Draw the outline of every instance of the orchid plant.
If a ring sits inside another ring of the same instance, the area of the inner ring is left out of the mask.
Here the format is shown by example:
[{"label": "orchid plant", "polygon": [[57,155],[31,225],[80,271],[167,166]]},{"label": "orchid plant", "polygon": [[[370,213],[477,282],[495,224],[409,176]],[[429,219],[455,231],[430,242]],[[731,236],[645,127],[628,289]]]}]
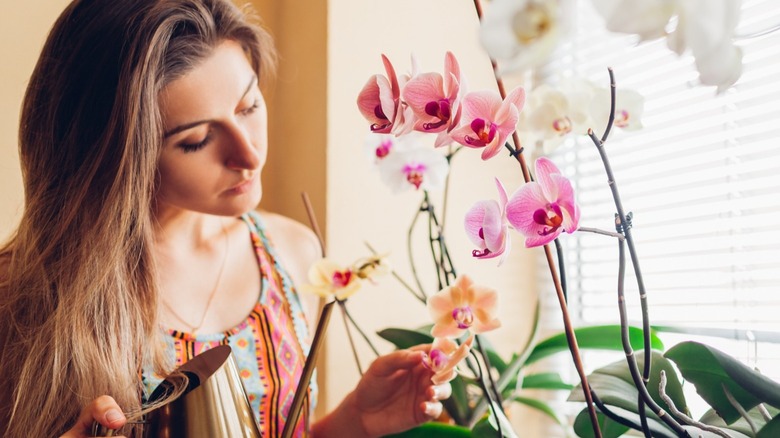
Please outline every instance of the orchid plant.
[{"label": "orchid plant", "polygon": [[[438,430],[442,436],[517,436],[503,411],[506,400],[524,402],[515,390],[534,387],[544,378],[520,372],[524,366],[556,351],[570,351],[580,380],[569,399],[586,403],[574,426],[579,436],[618,436],[633,428],[649,436],[730,436],[727,424],[748,416],[747,409],[763,409],[764,436],[754,424],[752,436],[763,437],[780,427],[777,411],[765,409],[764,402],[780,409],[776,393],[758,390],[761,385],[779,388],[712,348],[696,345],[677,346],[665,353],[691,381],[713,382],[690,371],[691,362],[706,356],[714,359],[706,365],[717,372],[722,391],[705,397],[721,415],[727,400],[736,412],[695,421],[688,417],[675,370],[659,352],[664,348],[651,329],[646,296],[631,232],[631,213],[625,213],[604,146],[613,126],[628,131],[641,128],[643,97],[632,90],[617,90],[611,69],[609,87],[601,88],[582,80],[571,80],[556,87],[541,84],[528,94],[520,86],[506,93],[500,75],[507,68],[529,68],[542,62],[560,36],[562,14],[557,0],[494,1],[484,17],[481,38],[492,58],[511,59],[495,69],[498,90],[467,91],[457,58],[450,52],[445,53],[443,73],[422,71],[413,57],[411,73],[399,75],[386,55],[381,57],[385,73],[371,76],[357,97],[357,107],[368,123],[367,154],[393,192],[414,190],[422,192],[422,202],[409,230],[409,239],[421,213],[428,216],[430,249],[436,269],[439,292],[427,297],[410,255],[416,287],[408,285],[377,255],[345,267],[325,259],[312,267],[305,290],[335,299],[341,305],[349,333],[348,320],[371,346],[371,342],[347,313],[346,300],[379,271],[391,272],[407,290],[427,306],[433,324],[417,330],[387,329],[378,334],[400,348],[430,343],[425,364],[432,369],[434,384],[453,383],[453,398],[444,402],[449,420],[457,425]],[[471,254],[476,260],[493,259],[502,266],[511,250],[512,230],[522,235],[525,248],[543,247],[564,320],[565,333],[536,343],[534,337],[523,350],[506,362],[491,347],[483,335],[502,326],[496,316],[499,292],[474,282],[468,274],[457,274],[429,191],[446,188],[450,161],[462,149],[478,149],[482,160],[494,159],[504,149],[520,166],[524,183],[511,192],[496,178],[497,199],[477,200],[463,218],[464,231],[474,246]],[[605,17],[610,30],[634,33],[645,39],[667,36],[671,48],[681,54],[688,46],[693,51],[703,84],[718,86],[719,91],[736,82],[741,68],[741,53],[733,44],[734,11],[722,1],[705,14],[694,15],[691,4],[678,0],[592,0]],[[618,289],[620,326],[573,328],[569,315],[560,234],[589,231],[617,239],[620,258]],[[600,152],[616,207],[615,232],[582,226],[573,185],[550,158],[539,157],[529,170],[520,138],[548,152],[569,133],[588,135]],[[642,305],[642,328],[628,327],[623,290],[626,245],[636,273]],[[627,359],[586,376],[579,353],[580,347],[622,349]],[[572,387],[547,373],[548,384],[535,387],[565,389]],[[600,138],[592,131],[593,125],[607,127]],[[434,134],[433,147],[424,144],[425,134]],[[714,28],[712,22],[726,22],[724,33]],[[725,66],[716,66],[713,57],[723,57]],[[554,262],[550,244],[554,245],[559,259]],[[482,9],[478,0],[474,4],[482,19]],[[677,24],[673,31],[666,30],[672,20]],[[616,396],[615,384],[623,389]]]}]

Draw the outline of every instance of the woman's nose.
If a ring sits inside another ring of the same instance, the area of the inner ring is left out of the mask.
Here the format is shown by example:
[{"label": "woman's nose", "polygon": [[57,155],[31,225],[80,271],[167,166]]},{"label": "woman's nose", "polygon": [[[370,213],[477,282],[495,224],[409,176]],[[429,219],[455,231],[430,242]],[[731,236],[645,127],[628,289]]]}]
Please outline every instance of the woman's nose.
[{"label": "woman's nose", "polygon": [[252,170],[258,169],[261,164],[259,152],[253,142],[250,134],[240,123],[232,126],[228,129],[229,137],[229,143],[226,164],[228,168],[239,170],[245,169]]}]

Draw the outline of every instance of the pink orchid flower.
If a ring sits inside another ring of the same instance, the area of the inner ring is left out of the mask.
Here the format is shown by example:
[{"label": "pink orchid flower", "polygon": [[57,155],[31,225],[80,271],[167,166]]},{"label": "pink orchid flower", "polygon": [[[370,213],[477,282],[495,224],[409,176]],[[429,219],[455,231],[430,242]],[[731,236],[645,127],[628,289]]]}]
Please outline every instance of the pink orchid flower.
[{"label": "pink orchid flower", "polygon": [[530,248],[544,245],[552,241],[562,232],[572,233],[577,229],[580,215],[580,211],[574,199],[574,191],[570,181],[563,176],[560,171],[549,159],[543,157],[536,160],[535,165],[535,172],[537,181],[528,183],[519,188],[511,197],[506,207],[506,212],[509,223],[526,237],[525,246]]},{"label": "pink orchid flower", "polygon": [[464,97],[461,104],[463,110],[462,119],[464,123],[459,127],[453,130],[450,135],[453,140],[465,146],[473,148],[484,148],[481,158],[486,160],[498,154],[509,136],[515,131],[519,116],[525,101],[525,93],[522,87],[517,87],[502,101],[499,94],[493,91],[482,91],[470,93]]},{"label": "pink orchid flower", "polygon": [[457,375],[457,365],[468,356],[470,350],[474,339],[473,335],[460,345],[448,338],[436,338],[432,344],[429,352],[424,359],[423,364],[434,372],[431,380],[434,385],[440,385],[454,379]]},{"label": "pink orchid flower", "polygon": [[474,204],[465,215],[465,226],[468,237],[479,248],[472,251],[472,255],[477,258],[492,258],[500,256],[498,266],[502,264],[510,250],[511,242],[507,237],[508,231],[508,224],[506,216],[507,193],[500,181],[496,177],[496,183],[499,194],[499,201],[491,200],[480,201]]},{"label": "pink orchid flower", "polygon": [[497,292],[492,289],[475,285],[468,276],[464,275],[457,278],[455,283],[436,293],[428,299],[427,306],[434,323],[431,333],[435,338],[441,337],[458,338],[468,331],[475,334],[483,333],[500,327],[501,323],[495,316],[497,309]]},{"label": "pink orchid flower", "polygon": [[373,133],[389,133],[403,124],[404,114],[400,101],[400,86],[394,68],[386,56],[381,55],[387,76],[375,75],[370,78],[359,94],[357,102],[361,114],[371,123],[370,128]]},{"label": "pink orchid flower", "polygon": [[416,74],[405,85],[402,92],[402,98],[408,105],[414,115],[414,130],[422,132],[439,133],[435,143],[436,148],[452,142],[447,133],[456,126],[459,118],[458,102],[461,83],[459,63],[451,52],[447,52],[445,59],[445,71],[444,76],[434,72]]}]

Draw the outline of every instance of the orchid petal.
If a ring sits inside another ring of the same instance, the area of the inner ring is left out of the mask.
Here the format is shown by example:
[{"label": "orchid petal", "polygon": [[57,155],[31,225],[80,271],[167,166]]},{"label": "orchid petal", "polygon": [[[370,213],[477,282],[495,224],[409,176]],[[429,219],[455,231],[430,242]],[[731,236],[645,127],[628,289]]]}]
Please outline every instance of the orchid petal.
[{"label": "orchid petal", "polygon": [[381,56],[387,75],[392,92],[392,98],[395,100],[399,99],[400,93],[399,85],[395,71],[391,63],[387,57],[383,53]]},{"label": "orchid petal", "polygon": [[550,176],[552,175],[561,173],[552,161],[545,157],[541,157],[535,161],[535,176],[543,191],[546,199],[549,201],[555,201],[558,197],[558,187]]},{"label": "orchid petal", "polygon": [[533,215],[536,210],[545,206],[548,202],[539,184],[531,183],[526,183],[517,190],[510,198],[507,204],[506,209],[507,219],[514,229],[526,236],[531,235],[535,235],[543,228],[533,220]]}]

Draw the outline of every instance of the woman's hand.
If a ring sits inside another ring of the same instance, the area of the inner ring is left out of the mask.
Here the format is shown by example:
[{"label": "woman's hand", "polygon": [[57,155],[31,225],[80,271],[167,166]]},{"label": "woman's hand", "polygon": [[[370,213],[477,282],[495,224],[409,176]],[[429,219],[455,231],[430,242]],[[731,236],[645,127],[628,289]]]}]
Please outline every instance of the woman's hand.
[{"label": "woman's hand", "polygon": [[84,438],[92,436],[92,427],[94,422],[100,423],[101,425],[110,429],[117,429],[125,425],[127,420],[115,400],[109,396],[102,396],[97,398],[84,407],[75,425],[59,438]]},{"label": "woman's hand", "polygon": [[312,435],[318,438],[341,437],[377,437],[404,431],[439,416],[443,410],[440,400],[450,397],[452,389],[449,383],[436,386],[431,383],[433,372],[422,363],[429,346],[417,346],[410,350],[400,350],[378,358],[373,362],[356,387],[336,409],[312,427]]},{"label": "woman's hand", "polygon": [[403,431],[435,418],[441,414],[442,410],[441,400],[448,398],[452,391],[449,382],[437,386],[432,384],[431,379],[433,372],[422,363],[426,352],[418,347],[413,350],[400,350],[376,359],[366,372],[353,393],[355,406],[365,432],[368,437],[382,436]]}]

